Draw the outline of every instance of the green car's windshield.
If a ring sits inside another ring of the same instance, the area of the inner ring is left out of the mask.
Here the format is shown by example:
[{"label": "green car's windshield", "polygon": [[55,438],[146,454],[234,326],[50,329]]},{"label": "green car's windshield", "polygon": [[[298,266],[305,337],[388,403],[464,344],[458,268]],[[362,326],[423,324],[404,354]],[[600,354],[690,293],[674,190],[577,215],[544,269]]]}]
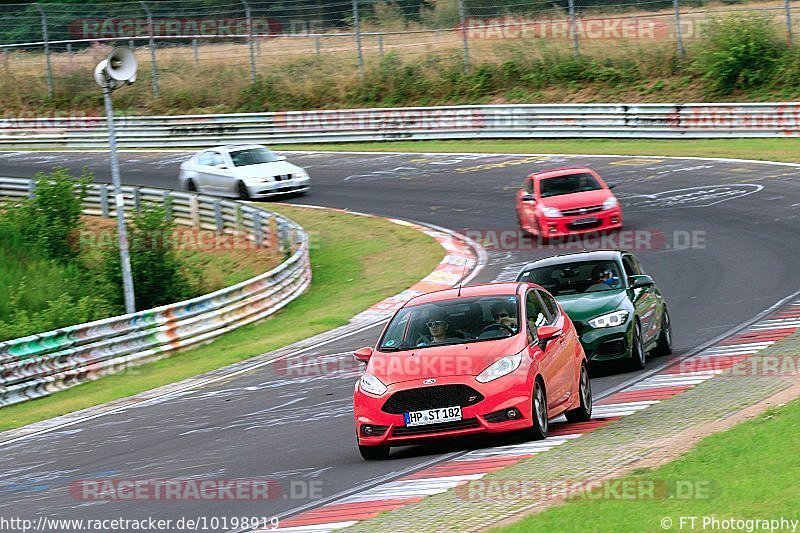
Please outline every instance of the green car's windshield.
[{"label": "green car's windshield", "polygon": [[379,351],[397,351],[435,346],[459,344],[510,337],[518,333],[518,296],[486,296],[482,297],[461,298],[406,307],[398,312],[388,326],[379,344]]},{"label": "green car's windshield", "polygon": [[235,167],[239,167],[267,163],[278,161],[277,155],[273,152],[264,148],[250,148],[231,152],[230,155]]},{"label": "green car's windshield", "polygon": [[622,280],[620,276],[618,262],[611,260],[603,260],[601,261],[588,261],[544,266],[524,271],[518,276],[517,281],[532,282],[540,285],[554,296],[607,291],[624,288]]}]

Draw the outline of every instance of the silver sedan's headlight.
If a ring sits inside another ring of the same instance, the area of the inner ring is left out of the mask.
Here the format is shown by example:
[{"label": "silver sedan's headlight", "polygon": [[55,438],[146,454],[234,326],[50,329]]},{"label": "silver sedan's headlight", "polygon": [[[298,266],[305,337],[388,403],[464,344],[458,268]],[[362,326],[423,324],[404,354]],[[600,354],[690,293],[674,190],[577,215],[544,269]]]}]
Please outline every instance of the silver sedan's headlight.
[{"label": "silver sedan's headlight", "polygon": [[588,324],[593,328],[602,328],[619,326],[625,323],[629,313],[625,310],[619,310],[599,316],[588,321]]},{"label": "silver sedan's headlight", "polygon": [[309,175],[308,174],[305,170],[301,169],[294,173],[294,178],[297,179],[309,179]]},{"label": "silver sedan's headlight", "polygon": [[477,376],[476,375],[476,380],[481,383],[486,383],[507,375],[514,371],[520,366],[522,359],[521,353],[504,357],[494,362]]}]

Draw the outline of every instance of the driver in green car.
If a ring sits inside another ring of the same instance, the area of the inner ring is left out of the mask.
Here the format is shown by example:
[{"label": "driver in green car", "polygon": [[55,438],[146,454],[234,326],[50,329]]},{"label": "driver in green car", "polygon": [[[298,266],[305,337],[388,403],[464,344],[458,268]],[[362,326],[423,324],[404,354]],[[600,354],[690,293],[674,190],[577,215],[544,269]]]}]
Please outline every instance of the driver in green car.
[{"label": "driver in green car", "polygon": [[613,269],[606,266],[598,265],[593,268],[591,275],[592,284],[585,290],[588,292],[611,290],[620,286],[619,281],[619,277],[614,274]]}]

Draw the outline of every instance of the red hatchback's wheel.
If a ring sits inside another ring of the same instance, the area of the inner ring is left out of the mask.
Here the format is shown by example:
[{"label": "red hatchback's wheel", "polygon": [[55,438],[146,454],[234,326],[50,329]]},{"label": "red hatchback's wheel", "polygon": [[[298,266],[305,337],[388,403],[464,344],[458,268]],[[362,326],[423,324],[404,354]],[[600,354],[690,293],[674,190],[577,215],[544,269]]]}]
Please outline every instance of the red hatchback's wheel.
[{"label": "red hatchback's wheel", "polygon": [[566,419],[570,422],[584,422],[591,419],[592,409],[592,397],[591,386],[586,365],[581,366],[579,386],[580,405],[578,408],[571,410],[565,412]]},{"label": "red hatchback's wheel", "polygon": [[540,440],[547,437],[549,428],[548,421],[546,395],[544,388],[538,378],[535,382],[532,397],[532,426],[526,431],[532,440]]}]

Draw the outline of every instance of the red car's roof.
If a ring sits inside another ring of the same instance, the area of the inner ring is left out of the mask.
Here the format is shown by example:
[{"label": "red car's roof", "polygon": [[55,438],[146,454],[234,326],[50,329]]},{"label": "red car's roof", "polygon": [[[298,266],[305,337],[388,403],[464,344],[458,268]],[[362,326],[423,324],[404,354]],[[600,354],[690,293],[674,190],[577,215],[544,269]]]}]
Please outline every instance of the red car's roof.
[{"label": "red car's roof", "polygon": [[564,175],[571,174],[578,172],[586,172],[595,173],[590,168],[586,167],[565,167],[561,168],[546,170],[530,174],[530,177],[540,179]]},{"label": "red car's roof", "polygon": [[[460,291],[460,297],[466,297],[491,296],[495,295],[500,296],[510,296],[518,294],[519,285],[528,285],[527,283],[513,282],[501,282],[499,283],[492,283],[462,287]],[[453,288],[432,292],[415,297],[410,300],[407,305],[415,305],[433,302],[455,299],[459,297],[459,288]]]}]

